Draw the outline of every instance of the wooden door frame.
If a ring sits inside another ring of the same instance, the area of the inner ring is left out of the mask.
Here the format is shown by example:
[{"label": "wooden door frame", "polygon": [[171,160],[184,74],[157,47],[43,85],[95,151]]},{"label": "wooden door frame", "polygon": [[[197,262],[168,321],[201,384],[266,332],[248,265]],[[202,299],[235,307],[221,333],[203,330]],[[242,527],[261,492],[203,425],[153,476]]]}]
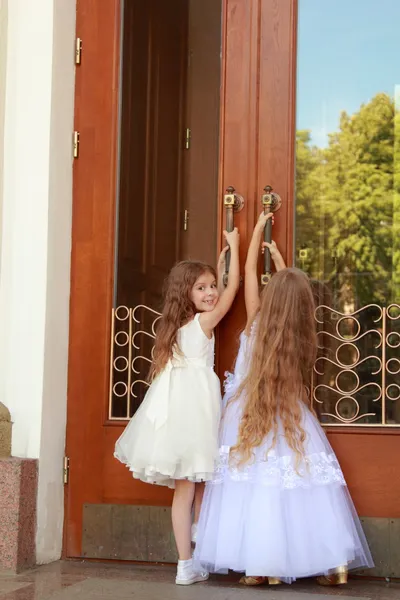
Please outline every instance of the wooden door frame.
[{"label": "wooden door frame", "polygon": [[[110,318],[113,299],[115,216],[118,140],[120,0],[106,0],[100,4],[97,0],[77,0],[77,35],[83,39],[83,58],[76,72],[75,127],[80,133],[80,157],[74,163],[69,369],[66,453],[70,458],[70,482],[66,489],[64,540],[64,555],[81,556],[82,518],[82,502],[102,503],[103,460],[101,450],[108,401]],[[240,256],[242,265],[255,220],[261,209],[260,199],[263,187],[269,183],[282,196],[283,206],[276,219],[273,234],[289,265],[293,261],[294,197],[297,0],[223,0],[223,13],[219,181],[218,228],[220,237],[224,219],[222,201],[224,190],[231,184],[246,200],[245,208],[235,219],[241,234]],[[348,478],[355,503],[361,515],[373,517],[399,517],[400,513],[394,488],[400,493],[400,483],[386,476],[380,465],[385,464],[395,474],[400,438],[397,431],[363,431],[353,428],[336,428],[328,433]],[[233,339],[237,337],[244,320],[244,304],[241,292],[232,310],[219,328],[219,351],[217,369],[220,375],[231,366],[235,353]],[[365,493],[366,478],[371,480],[369,494]]]},{"label": "wooden door frame", "polygon": [[[109,363],[110,318],[113,292],[115,213],[118,142],[120,13],[120,0],[106,0],[99,11],[98,0],[77,0],[77,36],[83,40],[82,63],[76,70],[75,111],[75,128],[80,134],[79,158],[75,160],[73,174],[73,202],[70,315],[66,454],[70,460],[70,475],[66,493],[64,529],[64,556],[81,556],[82,508],[71,496],[72,485],[81,490],[86,502],[101,501],[102,458],[101,453],[101,429],[107,416],[105,400],[102,409],[95,411],[90,408],[90,397],[107,398]],[[87,452],[95,453],[94,461],[99,467],[93,471],[86,468]]]},{"label": "wooden door frame", "polygon": [[[113,298],[115,218],[115,204],[117,180],[121,5],[119,0],[110,0],[100,3],[95,0],[77,0],[77,36],[83,40],[82,64],[76,70],[75,129],[80,132],[80,154],[74,166],[71,285],[66,453],[70,460],[70,479],[66,489],[64,543],[64,555],[68,557],[81,556],[82,522],[82,506],[84,502],[102,503],[103,458],[102,453],[103,432],[107,419],[110,342],[110,321]],[[240,228],[242,240],[240,255],[243,264],[247,245],[259,207],[260,186],[257,181],[260,170],[260,154],[258,130],[259,108],[258,83],[260,64],[259,42],[263,3],[259,0],[223,0],[220,142],[218,228],[221,233],[224,217],[222,207],[223,190],[231,184],[246,198],[246,209],[237,215],[236,223]],[[243,322],[243,300],[240,296],[232,311],[220,329],[219,373],[230,366],[235,352],[233,344],[224,344],[224,340],[238,332]]]}]

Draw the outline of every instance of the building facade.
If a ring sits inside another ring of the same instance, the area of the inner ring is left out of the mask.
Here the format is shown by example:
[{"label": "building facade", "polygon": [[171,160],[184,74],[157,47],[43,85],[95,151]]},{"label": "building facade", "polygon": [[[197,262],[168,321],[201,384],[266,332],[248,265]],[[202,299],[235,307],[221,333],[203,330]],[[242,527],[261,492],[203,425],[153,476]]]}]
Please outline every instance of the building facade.
[{"label": "building facade", "polygon": [[[63,556],[158,562],[176,560],[169,522],[170,491],[136,482],[113,457],[114,443],[146,392],[146,376],[165,275],[177,259],[189,257],[215,262],[225,224],[232,217],[240,232],[242,261],[258,214],[268,202],[276,209],[273,236],[286,260],[310,274],[318,307],[316,314],[321,347],[310,392],[315,407],[340,460],[377,561],[376,576],[399,577],[400,482],[397,454],[400,447],[400,308],[399,72],[396,62],[396,16],[400,11],[395,0],[384,0],[379,9],[369,1],[327,3],[316,0],[76,0],[41,0],[28,7],[23,0],[1,0],[0,114],[1,232],[0,310],[0,401],[9,409],[13,423],[12,456],[37,461],[36,522],[36,561],[47,562]],[[216,367],[220,377],[233,363],[237,337],[245,317],[241,294],[219,330]],[[268,265],[260,265],[261,282],[268,280]]]}]

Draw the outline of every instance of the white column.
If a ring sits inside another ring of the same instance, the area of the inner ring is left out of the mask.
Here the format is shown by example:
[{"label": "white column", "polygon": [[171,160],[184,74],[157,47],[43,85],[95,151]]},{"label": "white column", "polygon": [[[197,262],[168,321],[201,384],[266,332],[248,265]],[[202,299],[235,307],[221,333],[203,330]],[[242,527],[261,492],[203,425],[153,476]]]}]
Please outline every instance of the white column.
[{"label": "white column", "polygon": [[2,206],[3,188],[2,184],[3,178],[3,167],[4,145],[4,124],[5,102],[6,73],[7,55],[7,32],[8,6],[8,0],[0,0],[0,269],[1,267],[1,235],[2,213]]},{"label": "white column", "polygon": [[3,207],[0,301],[0,398],[10,410],[13,422],[13,455],[39,459],[38,521],[37,528],[37,559],[39,563],[54,560],[60,557],[63,517],[62,461],[65,443],[71,231],[72,185],[72,148],[74,81],[75,0],[13,0],[8,3],[7,68],[4,136]]}]

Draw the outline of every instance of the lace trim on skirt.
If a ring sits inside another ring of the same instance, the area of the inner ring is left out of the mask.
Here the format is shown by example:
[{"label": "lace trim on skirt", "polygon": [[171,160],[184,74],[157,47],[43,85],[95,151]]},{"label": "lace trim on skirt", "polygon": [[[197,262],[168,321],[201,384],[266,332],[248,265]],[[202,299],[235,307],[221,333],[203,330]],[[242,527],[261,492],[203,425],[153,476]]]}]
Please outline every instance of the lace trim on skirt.
[{"label": "lace trim on skirt", "polygon": [[258,457],[252,462],[239,467],[229,461],[230,446],[221,446],[219,453],[219,457],[213,479],[208,484],[215,485],[221,484],[228,480],[238,482],[252,482],[269,486],[280,487],[284,489],[305,488],[315,486],[335,484],[346,485],[342,471],[334,453],[320,452],[306,455],[296,470],[295,455],[278,456],[275,450],[271,450],[266,458],[262,459]]}]

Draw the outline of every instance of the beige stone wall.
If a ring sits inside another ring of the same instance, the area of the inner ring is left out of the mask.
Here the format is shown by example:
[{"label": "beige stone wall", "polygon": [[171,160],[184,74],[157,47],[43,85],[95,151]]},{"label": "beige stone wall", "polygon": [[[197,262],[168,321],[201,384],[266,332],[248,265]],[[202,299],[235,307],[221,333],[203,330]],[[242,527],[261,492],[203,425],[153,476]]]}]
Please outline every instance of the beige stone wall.
[{"label": "beige stone wall", "polygon": [[9,458],[11,455],[11,418],[10,413],[3,403],[0,402],[0,458]]}]

